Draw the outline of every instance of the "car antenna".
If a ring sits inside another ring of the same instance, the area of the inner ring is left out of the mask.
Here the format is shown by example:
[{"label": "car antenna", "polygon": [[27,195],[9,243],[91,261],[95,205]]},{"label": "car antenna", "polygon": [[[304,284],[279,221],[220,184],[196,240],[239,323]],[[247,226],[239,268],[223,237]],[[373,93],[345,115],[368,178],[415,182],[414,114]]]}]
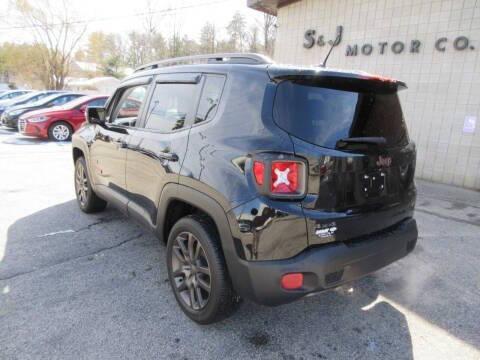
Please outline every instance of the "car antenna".
[{"label": "car antenna", "polygon": [[339,33],[335,39],[331,44],[331,46],[323,62],[320,66],[321,67],[325,68],[326,66],[327,61],[333,49],[337,44],[338,46],[339,39],[340,41],[341,34]]}]

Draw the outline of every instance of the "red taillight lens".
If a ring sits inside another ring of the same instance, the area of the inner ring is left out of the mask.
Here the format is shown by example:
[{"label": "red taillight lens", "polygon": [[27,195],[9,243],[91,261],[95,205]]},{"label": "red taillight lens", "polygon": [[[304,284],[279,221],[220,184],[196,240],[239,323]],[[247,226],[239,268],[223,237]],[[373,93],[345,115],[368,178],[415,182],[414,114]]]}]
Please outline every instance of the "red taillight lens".
[{"label": "red taillight lens", "polygon": [[254,161],[253,170],[255,178],[256,181],[258,185],[263,185],[264,181],[264,173],[265,167],[263,163],[259,161]]},{"label": "red taillight lens", "polygon": [[281,285],[283,289],[289,290],[293,290],[302,288],[303,284],[303,274],[301,273],[290,273],[282,276],[281,281]]},{"label": "red taillight lens", "polygon": [[303,160],[297,159],[292,156],[280,154],[269,154],[260,156],[253,160],[250,166],[252,177],[258,191],[262,195],[273,198],[293,200],[301,199],[305,196],[306,188],[307,169],[306,164]]},{"label": "red taillight lens", "polygon": [[287,161],[273,161],[271,167],[271,192],[274,193],[286,194],[291,193],[296,193],[299,188],[299,165],[297,162]]}]

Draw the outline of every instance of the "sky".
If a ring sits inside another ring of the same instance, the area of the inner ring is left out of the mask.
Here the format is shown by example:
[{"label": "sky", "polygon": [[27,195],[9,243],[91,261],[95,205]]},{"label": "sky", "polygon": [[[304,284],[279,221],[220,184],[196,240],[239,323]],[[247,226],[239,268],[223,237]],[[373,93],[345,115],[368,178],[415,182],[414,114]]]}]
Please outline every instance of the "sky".
[{"label": "sky", "polygon": [[[197,39],[201,26],[208,21],[214,23],[220,31],[220,37],[225,35],[224,29],[235,12],[239,11],[245,15],[248,22],[260,21],[262,17],[261,13],[248,8],[246,4],[247,0],[101,0],[49,0],[52,6],[58,6],[64,1],[68,4],[76,19],[87,24],[87,32],[100,31],[116,33],[126,36],[131,30],[144,30],[142,14],[148,11],[147,3],[149,2],[155,17],[155,22],[158,31],[167,36],[171,34],[175,28],[182,34],[186,34],[190,37]],[[16,19],[12,10],[11,0],[0,0],[0,44],[7,41],[20,43],[33,41],[31,29],[23,29],[15,28],[20,22]],[[33,6],[37,3],[44,3],[45,0],[29,0]]]}]

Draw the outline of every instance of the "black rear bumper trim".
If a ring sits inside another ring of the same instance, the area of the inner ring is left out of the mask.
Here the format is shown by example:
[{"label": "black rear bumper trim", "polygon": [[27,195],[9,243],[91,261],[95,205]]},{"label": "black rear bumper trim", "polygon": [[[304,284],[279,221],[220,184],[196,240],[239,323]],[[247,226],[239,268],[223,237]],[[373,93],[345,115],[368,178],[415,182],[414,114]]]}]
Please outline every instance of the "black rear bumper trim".
[{"label": "black rear bumper trim", "polygon": [[[272,306],[288,303],[312,293],[318,292],[339,286],[364,276],[382,268],[405,256],[414,249],[418,235],[416,221],[412,219],[407,219],[394,228],[380,236],[376,235],[349,246],[342,242],[323,245],[309,248],[293,258],[282,260],[260,261],[248,261],[240,260],[237,268],[241,273],[234,274],[236,277],[241,276],[244,284],[243,289],[237,289],[241,296],[261,304]],[[280,283],[282,275],[292,272],[302,272],[304,276],[304,285],[302,289],[293,291],[288,291],[281,288]]]}]

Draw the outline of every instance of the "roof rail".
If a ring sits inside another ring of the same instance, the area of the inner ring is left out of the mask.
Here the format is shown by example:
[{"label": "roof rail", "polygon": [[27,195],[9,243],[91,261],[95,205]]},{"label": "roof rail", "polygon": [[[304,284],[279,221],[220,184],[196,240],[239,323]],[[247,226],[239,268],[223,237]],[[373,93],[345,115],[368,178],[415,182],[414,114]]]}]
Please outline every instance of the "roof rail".
[{"label": "roof rail", "polygon": [[199,64],[203,63],[212,64],[249,64],[256,65],[273,63],[273,60],[266,56],[254,53],[219,53],[213,54],[197,55],[173,58],[150,63],[136,68],[134,72],[178,65],[189,64]]}]

